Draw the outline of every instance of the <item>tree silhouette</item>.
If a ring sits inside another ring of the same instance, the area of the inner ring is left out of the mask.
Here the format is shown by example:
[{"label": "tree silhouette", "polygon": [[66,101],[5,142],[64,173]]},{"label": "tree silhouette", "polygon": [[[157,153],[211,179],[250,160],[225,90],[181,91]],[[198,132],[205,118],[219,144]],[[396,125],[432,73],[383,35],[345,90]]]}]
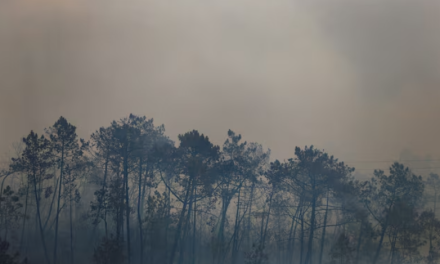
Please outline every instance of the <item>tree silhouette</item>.
[{"label": "tree silhouette", "polygon": [[40,202],[41,198],[41,186],[44,181],[53,177],[54,175],[46,174],[47,170],[53,166],[54,162],[54,155],[50,141],[43,136],[39,137],[37,134],[31,131],[27,138],[22,138],[26,146],[20,158],[13,158],[11,168],[14,171],[20,171],[26,173],[32,183],[37,209],[37,219],[39,227],[43,250],[47,263],[50,264],[50,260],[48,256],[46,241],[42,225],[41,206]]},{"label": "tree silhouette", "polygon": [[[0,233],[8,242],[0,241],[0,263],[18,263],[19,257],[11,253],[17,251],[39,263],[148,263],[189,264],[206,263],[225,264],[256,263],[303,264],[346,263],[360,264],[367,263],[437,263],[440,258],[440,220],[436,217],[439,177],[433,173],[415,176],[408,167],[398,163],[391,164],[389,174],[377,169],[370,180],[360,181],[353,177],[354,169],[325,152],[314,147],[296,148],[294,158],[269,162],[270,150],[265,151],[259,143],[243,141],[241,135],[229,130],[222,148],[212,143],[208,137],[194,130],[178,135],[178,147],[165,134],[164,126],[155,126],[152,119],[131,114],[92,133],[90,144],[76,135],[76,128],[62,117],[40,137],[32,131],[23,141],[23,148],[18,157],[12,159],[9,171],[1,171],[0,208]],[[48,247],[53,248],[53,258],[49,256]]]},{"label": "tree silhouette", "polygon": [[[57,155],[56,162],[60,171],[58,183],[59,182],[57,199],[57,203],[55,227],[55,238],[53,256],[54,264],[57,264],[58,231],[60,210],[62,191],[64,184],[63,180],[66,168],[66,166],[69,166],[69,174],[72,175],[72,170],[76,165],[69,164],[83,155],[83,152],[79,145],[79,141],[76,132],[76,127],[69,123],[62,115],[55,123],[54,125],[47,130],[51,142],[51,146]],[[71,197],[71,191],[73,190],[68,189],[69,197]],[[70,261],[73,263],[73,254]],[[84,142],[82,139],[81,141],[84,146]]]},{"label": "tree silhouette", "polygon": [[[219,153],[219,147],[212,144],[207,137],[195,130],[178,136],[180,143],[178,150],[177,148],[178,157],[176,165],[178,169],[177,179],[184,190],[183,207],[181,211],[172,248],[169,263],[173,263],[184,221],[184,217],[186,212],[186,218],[183,237],[181,241],[184,241],[189,222],[189,218],[194,200],[194,193],[200,185],[201,189],[199,193],[210,193],[212,184],[217,180],[207,173],[213,163],[218,159]],[[179,262],[181,262],[183,258],[183,252],[181,249],[180,253]],[[188,205],[188,212],[185,211]]]}]

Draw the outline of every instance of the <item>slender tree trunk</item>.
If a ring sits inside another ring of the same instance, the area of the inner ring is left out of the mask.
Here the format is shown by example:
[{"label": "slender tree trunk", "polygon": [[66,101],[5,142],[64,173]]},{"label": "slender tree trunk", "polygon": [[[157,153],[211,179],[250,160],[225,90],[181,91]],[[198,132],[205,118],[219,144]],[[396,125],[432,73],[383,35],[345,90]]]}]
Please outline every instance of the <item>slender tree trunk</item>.
[{"label": "slender tree trunk", "polygon": [[232,264],[235,264],[236,262],[238,247],[238,241],[239,223],[239,214],[240,204],[241,192],[241,188],[239,188],[238,191],[238,196],[237,205],[235,222],[234,229],[233,241],[232,254]]},{"label": "slender tree trunk", "polygon": [[126,183],[122,175],[122,187],[120,195],[120,201],[119,199],[120,204],[119,209],[119,225],[121,237],[121,241],[124,241],[125,237],[124,230],[124,213],[126,209],[125,198],[125,189]]},{"label": "slender tree trunk", "polygon": [[138,221],[140,240],[140,263],[144,264],[143,260],[144,246],[143,241],[143,232],[141,216],[141,196],[142,176],[142,158],[140,158],[139,161],[139,175],[138,194],[138,200],[137,211]]},{"label": "slender tree trunk", "polygon": [[[433,238],[432,231],[432,224],[430,225],[429,242],[429,254],[433,253],[433,246],[432,242]],[[434,219],[436,216],[436,209],[437,193],[437,189],[435,183],[434,186],[434,209],[433,207]]]},{"label": "slender tree trunk", "polygon": [[[382,246],[383,241],[388,225],[388,215],[385,222],[385,223],[382,227],[382,229],[379,243],[373,260],[373,264],[376,264],[379,257]],[[389,213],[389,210],[388,211]]]},{"label": "slender tree trunk", "polygon": [[286,262],[290,261],[289,255],[290,257],[290,252],[292,251],[291,246],[292,235],[295,221],[295,216],[293,216],[291,221],[291,225],[289,230],[289,234],[287,244],[287,250],[285,250],[284,255],[284,261],[282,262]]},{"label": "slender tree trunk", "polygon": [[131,264],[131,258],[130,237],[130,206],[129,195],[128,174],[128,156],[127,149],[125,149],[124,161],[123,162],[125,188],[125,192],[126,210],[125,209],[126,217],[126,223],[127,243],[127,256],[128,264]]},{"label": "slender tree trunk", "polygon": [[57,209],[56,214],[55,233],[54,250],[53,254],[54,264],[58,263],[57,262],[57,256],[58,236],[58,231],[59,219],[60,207],[61,193],[63,176],[64,158],[64,140],[62,141],[61,158],[60,176],[58,193]]},{"label": "slender tree trunk", "polygon": [[167,204],[166,219],[165,236],[165,263],[167,259],[168,261],[168,235],[170,220],[171,201],[170,198],[171,192],[169,188],[168,190]]},{"label": "slender tree trunk", "polygon": [[196,202],[197,196],[197,190],[195,187],[194,194],[194,205],[193,216],[194,214],[193,223],[193,237],[192,254],[192,259],[191,264],[195,264],[196,258],[196,226],[197,206]]},{"label": "slender tree trunk", "polygon": [[[102,207],[104,200],[105,202],[107,190],[106,189],[106,185],[108,170],[108,163],[110,159],[110,151],[108,146],[107,149],[104,166],[104,173],[102,185],[101,190],[102,196],[100,200],[99,198],[99,205],[98,207],[96,216],[95,220],[96,224],[101,214]],[[106,220],[107,214],[107,209],[105,206],[104,211],[104,220],[105,236],[108,237],[108,231],[107,218]],[[93,225],[93,228],[91,233],[90,234],[90,242],[91,242],[95,241],[93,240],[97,227],[97,225]],[[118,209],[116,209],[116,230],[118,227]],[[119,236],[118,232],[116,232],[118,241],[119,241]]]},{"label": "slender tree trunk", "polygon": [[[106,185],[108,170],[108,165],[110,157],[110,151],[108,147],[107,149],[106,157],[104,167],[104,173],[102,186],[101,191],[103,196],[101,200],[100,198],[96,220],[94,221],[97,221],[100,216],[100,213],[102,209],[102,204],[105,198]],[[104,208],[104,220],[106,237],[108,236],[107,223],[106,218],[107,208]],[[96,224],[93,229],[93,233],[94,232],[96,228]]]},{"label": "slender tree trunk", "polygon": [[223,196],[222,199],[222,205],[219,226],[218,230],[217,239],[218,246],[216,250],[215,258],[217,258],[220,263],[220,259],[222,259],[222,255],[226,252],[224,252],[225,247],[224,234],[224,228],[227,215],[227,211],[231,200],[230,196]]},{"label": "slender tree trunk", "polygon": [[117,240],[122,242],[123,238],[123,219],[124,203],[123,205],[124,197],[125,185],[125,181],[121,179],[120,174],[119,168],[118,167],[117,174],[116,182],[117,186],[116,185],[117,194],[118,198],[120,198],[118,202],[119,202],[118,206],[116,206],[116,216],[117,214],[116,220],[116,224]]},{"label": "slender tree trunk", "polygon": [[69,212],[70,230],[70,242],[71,260],[71,264],[75,263],[74,262],[74,257],[73,240],[73,229],[72,212],[72,190],[69,190],[69,195],[70,205]]},{"label": "slender tree trunk", "polygon": [[292,236],[292,232],[294,229],[294,227],[296,232],[296,225],[297,227],[296,221],[297,215],[300,209],[300,203],[299,203],[296,210],[294,215],[292,218],[291,226],[290,228],[288,241],[287,250],[285,256],[286,254],[286,262],[291,263],[293,255],[295,238],[295,233],[293,233],[293,238]]},{"label": "slender tree trunk", "polygon": [[251,242],[251,224],[252,206],[254,190],[255,183],[252,183],[251,188],[251,190],[249,204],[248,222],[247,227],[247,233],[248,245],[250,251],[252,245]]},{"label": "slender tree trunk", "polygon": [[291,249],[290,248],[289,264],[292,264],[293,260],[295,246],[295,242],[297,226],[297,221],[295,221],[295,225],[293,233],[293,237],[292,237],[293,239]]},{"label": "slender tree trunk", "polygon": [[263,209],[261,222],[260,227],[260,237],[259,241],[261,245],[263,243],[264,225],[264,219],[266,211],[266,203],[263,204]]},{"label": "slender tree trunk", "polygon": [[304,220],[305,212],[302,212],[301,217],[301,231],[300,248],[300,264],[303,264],[303,260],[304,246]]},{"label": "slender tree trunk", "polygon": [[192,208],[193,200],[193,195],[195,187],[195,183],[193,183],[193,185],[190,196],[189,201],[189,205],[187,214],[185,224],[183,231],[183,236],[181,239],[178,264],[182,264],[183,262],[183,257],[185,252],[187,248],[189,248],[187,243],[186,242],[188,230],[190,226],[190,221]]},{"label": "slender tree trunk", "polygon": [[50,218],[52,211],[53,206],[55,199],[55,198],[57,195],[57,191],[59,187],[58,185],[59,181],[57,178],[52,199],[46,219],[43,226],[43,229],[46,230],[47,225],[50,219]]},{"label": "slender tree trunk", "polygon": [[108,237],[108,225],[106,216],[107,214],[107,210],[104,210],[104,220],[103,218],[105,231],[105,236]]},{"label": "slender tree trunk", "polygon": [[24,241],[24,236],[26,227],[25,223],[26,225],[27,210],[28,206],[29,188],[30,185],[28,181],[28,183],[26,189],[26,194],[25,203],[24,214],[22,227],[22,231],[20,243],[20,252],[22,252],[23,245]]},{"label": "slender tree trunk", "polygon": [[313,238],[315,226],[315,221],[316,203],[316,199],[317,199],[315,191],[315,180],[313,180],[312,183],[312,207],[310,223],[310,229],[308,245],[308,249],[305,263],[307,264],[312,262],[313,239]]},{"label": "slender tree trunk", "polygon": [[[39,224],[37,210],[35,213],[35,220],[34,233],[33,233],[35,237],[38,235],[39,229]],[[27,244],[27,250],[28,248],[28,242]]]},{"label": "slender tree trunk", "polygon": [[272,204],[272,200],[274,193],[274,191],[272,191],[270,195],[269,203],[268,207],[268,212],[265,225],[264,231],[262,239],[262,244],[264,250],[265,245],[266,235],[267,233],[268,225],[270,217],[271,210]]},{"label": "slender tree trunk", "polygon": [[322,261],[324,249],[325,239],[326,231],[326,227],[328,214],[328,210],[329,194],[329,190],[327,190],[326,205],[326,209],[324,217],[324,222],[321,241],[320,255],[319,264],[322,264]]},{"label": "slender tree trunk", "polygon": [[360,253],[360,249],[362,241],[364,226],[364,221],[363,218],[360,224],[360,228],[358,240],[357,244],[356,253],[357,251],[356,256],[356,262],[354,263],[358,264],[359,263]]},{"label": "slender tree trunk", "polygon": [[177,227],[175,236],[172,248],[170,257],[169,264],[173,264],[176,251],[179,240],[181,230],[183,222],[183,220],[186,208],[188,201],[188,197],[191,189],[192,181],[193,181],[191,178],[188,184],[188,187],[186,191],[185,199],[184,199],[182,211],[181,210],[179,221]]},{"label": "slender tree trunk", "polygon": [[46,260],[47,263],[50,264],[50,260],[48,254],[46,245],[44,232],[43,229],[41,220],[40,207],[40,203],[38,195],[37,186],[36,176],[34,172],[33,178],[34,182],[34,191],[36,202],[37,211],[37,215],[39,226],[40,234],[42,242],[44,252]]},{"label": "slender tree trunk", "polygon": [[277,219],[278,233],[279,239],[278,237],[279,242],[277,242],[278,251],[277,258],[277,263],[279,263],[283,261],[285,245],[284,241],[282,241],[283,236],[282,233],[281,229],[282,225],[281,220],[281,215],[278,215]]},{"label": "slender tree trunk", "polygon": [[392,239],[391,248],[391,262],[390,260],[391,264],[395,263],[394,262],[394,260],[396,249],[396,244],[398,232],[396,231],[395,230],[394,235]]},{"label": "slender tree trunk", "polygon": [[[144,180],[142,188],[141,209],[142,208],[144,208],[146,193],[148,183],[148,179],[150,174],[154,174],[154,166],[147,163],[146,165],[145,172]],[[141,212],[141,216],[143,219],[144,215],[143,212]],[[150,194],[150,188],[147,190],[149,191],[148,194]],[[161,170],[160,173],[162,173]]]},{"label": "slender tree trunk", "polygon": [[120,231],[120,212],[119,205],[116,209],[116,237],[117,241],[120,241],[120,236],[121,238]]},{"label": "slender tree trunk", "polygon": [[380,239],[379,244],[374,257],[373,264],[376,264],[377,261],[379,256],[383,241],[383,237],[384,238],[387,227],[387,225],[386,225],[382,227],[382,230]]}]

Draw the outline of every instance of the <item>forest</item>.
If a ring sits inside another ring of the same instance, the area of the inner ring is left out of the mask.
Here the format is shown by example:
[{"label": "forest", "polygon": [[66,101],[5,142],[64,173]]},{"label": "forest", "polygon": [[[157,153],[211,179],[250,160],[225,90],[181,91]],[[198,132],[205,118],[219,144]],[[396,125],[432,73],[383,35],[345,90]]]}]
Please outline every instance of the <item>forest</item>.
[{"label": "forest", "polygon": [[176,143],[166,135],[164,125],[155,125],[152,119],[131,114],[96,130],[87,140],[79,138],[75,126],[62,116],[50,127],[39,133],[32,131],[14,146],[16,152],[1,172],[0,209],[0,264],[26,263],[35,264],[313,264],[371,264],[440,263],[440,221],[436,216],[437,193],[440,187],[440,178],[437,174],[417,175],[410,168],[399,162],[389,164],[389,171],[375,170],[372,179],[361,181],[353,176],[355,169],[315,146],[295,147],[295,157],[282,161],[270,161],[270,150],[255,142],[248,142],[233,130],[225,131],[225,140],[222,146],[213,145],[208,136],[194,130],[180,134]]}]

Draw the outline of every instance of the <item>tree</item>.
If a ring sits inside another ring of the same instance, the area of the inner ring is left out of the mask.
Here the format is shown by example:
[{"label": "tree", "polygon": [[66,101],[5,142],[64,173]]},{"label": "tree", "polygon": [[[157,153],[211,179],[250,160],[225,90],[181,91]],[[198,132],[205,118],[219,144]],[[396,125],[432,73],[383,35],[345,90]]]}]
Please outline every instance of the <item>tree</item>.
[{"label": "tree", "polygon": [[106,236],[108,235],[107,220],[106,215],[107,217],[107,200],[105,199],[107,192],[107,180],[109,172],[109,164],[112,152],[114,148],[112,138],[112,132],[111,127],[106,128],[102,127],[100,129],[94,132],[91,136],[91,145],[90,145],[95,162],[95,166],[103,166],[103,178],[101,183],[101,190],[95,192],[95,196],[97,197],[98,204],[93,205],[92,211],[96,209],[96,217],[94,221],[94,230],[98,223],[100,218],[104,221],[105,225],[105,232]]},{"label": "tree", "polygon": [[37,217],[43,249],[47,264],[50,264],[50,260],[48,256],[45,235],[43,230],[40,207],[41,191],[40,187],[43,182],[44,181],[53,177],[53,175],[46,174],[46,171],[54,165],[54,156],[50,141],[43,136],[39,137],[35,132],[31,131],[27,138],[22,138],[26,146],[20,158],[13,158],[11,168],[14,171],[19,171],[26,173],[32,184],[37,208]]},{"label": "tree", "polygon": [[[375,170],[373,177],[366,187],[368,195],[364,202],[367,208],[373,217],[379,224],[381,228],[379,241],[373,260],[373,264],[377,263],[382,248],[383,240],[390,225],[391,216],[396,212],[399,206],[404,206],[408,208],[415,208],[421,200],[423,193],[424,187],[421,176],[417,176],[411,173],[410,169],[396,162],[389,169],[390,173],[387,177],[382,170]],[[393,235],[398,236],[398,232]]]},{"label": "tree", "polygon": [[[347,180],[347,178],[354,169],[347,166],[333,157],[324,152],[314,148],[313,146],[309,147],[306,146],[303,151],[298,147],[295,148],[295,152],[297,165],[296,176],[299,180],[300,185],[307,190],[310,195],[311,212],[309,236],[305,264],[312,263],[313,242],[316,223],[316,211],[319,199],[331,189],[335,189]],[[323,230],[324,234],[322,238],[323,242],[325,238],[325,225]],[[326,224],[327,213],[324,220]],[[321,253],[323,250],[323,246],[321,246]],[[326,206],[326,211],[328,211],[328,206]]]},{"label": "tree", "polygon": [[428,238],[429,244],[429,250],[428,255],[426,258],[426,263],[431,264],[437,263],[440,258],[439,248],[440,242],[440,220],[436,218],[434,212],[431,210],[427,211],[423,211],[418,219],[419,223],[422,228],[423,237]]},{"label": "tree", "polygon": [[140,239],[140,262],[143,263],[144,255],[144,245],[142,217],[143,207],[145,196],[145,192],[146,186],[153,187],[152,182],[152,178],[154,178],[154,168],[156,165],[157,160],[152,156],[154,153],[154,146],[162,144],[170,144],[169,139],[164,134],[165,129],[163,125],[161,126],[155,127],[153,123],[153,119],[148,120],[144,117],[140,117],[136,118],[133,118],[132,126],[134,127],[133,134],[133,139],[135,143],[133,148],[133,159],[137,161],[137,180],[138,187],[137,212],[137,216]]},{"label": "tree", "polygon": [[[376,171],[372,179],[364,182],[356,181],[352,175],[353,169],[324,152],[313,147],[295,148],[295,158],[268,163],[269,153],[260,144],[246,142],[230,129],[221,150],[210,141],[208,137],[194,130],[179,136],[178,147],[165,135],[163,126],[154,126],[153,119],[132,115],[117,121],[92,133],[90,146],[79,139],[71,139],[73,148],[68,149],[66,131],[76,132],[65,119],[60,118],[44,137],[31,132],[23,141],[24,150],[11,162],[10,171],[0,171],[0,234],[11,245],[0,242],[0,263],[17,263],[20,258],[13,258],[15,250],[39,263],[49,263],[63,255],[63,261],[74,263],[165,263],[169,264],[224,263],[266,263],[270,262],[283,264],[366,263],[437,263],[440,258],[440,223],[436,215],[436,207],[439,178],[433,173],[424,181],[401,164],[392,164],[390,172]],[[48,246],[53,249],[55,240],[58,244],[54,259]]]},{"label": "tree", "polygon": [[[57,159],[56,162],[60,171],[58,192],[57,199],[57,206],[55,228],[55,238],[53,256],[54,264],[58,263],[57,262],[58,232],[60,209],[63,185],[63,179],[65,171],[66,164],[78,158],[83,155],[83,152],[79,145],[79,141],[76,132],[76,127],[69,123],[65,118],[61,116],[55,123],[52,127],[47,130],[48,135],[49,134],[51,142],[51,146],[57,155]],[[81,143],[85,144],[85,142],[81,139]],[[70,170],[74,167],[70,166]]]},{"label": "tree", "polygon": [[[178,156],[176,165],[178,170],[176,179],[183,188],[184,192],[184,198],[175,196],[184,203],[183,204],[176,230],[175,236],[170,257],[169,264],[173,264],[175,255],[180,238],[187,206],[189,205],[187,216],[188,221],[190,216],[194,192],[200,185],[201,190],[196,193],[210,193],[212,189],[211,188],[216,178],[210,177],[208,172],[219,156],[219,147],[212,144],[207,137],[195,130],[178,136],[180,143],[179,147],[177,150]],[[183,259],[183,252],[181,249],[179,258]],[[187,230],[188,225],[187,223],[183,231]],[[183,238],[185,238],[185,233]]]},{"label": "tree", "polygon": [[[133,210],[131,205],[129,188],[133,194],[137,192],[136,202],[137,206],[137,219],[139,231],[139,237],[140,261],[143,263],[144,253],[143,223],[142,225],[144,199],[145,200],[146,186],[154,187],[153,181],[156,164],[159,160],[154,157],[156,146],[163,145],[168,145],[173,143],[164,135],[164,126],[154,126],[153,119],[148,119],[144,116],[138,116],[131,114],[128,118],[124,118],[118,121],[113,121],[110,127],[101,129],[92,134],[92,140],[93,154],[96,160],[103,168],[103,179],[100,184],[102,189],[95,192],[97,201],[92,203],[92,209],[95,220],[95,227],[102,220],[104,220],[106,234],[108,233],[107,222],[107,213],[114,213],[116,216],[116,238],[119,239],[125,214],[127,262],[131,263],[131,238],[130,215]],[[109,171],[113,171],[114,177],[111,181],[111,188],[107,187]],[[118,196],[122,187],[123,197]],[[117,179],[122,176],[121,180]]]},{"label": "tree", "polygon": [[65,162],[64,190],[64,200],[68,202],[69,206],[69,218],[70,240],[70,258],[71,264],[74,264],[74,259],[75,253],[73,245],[74,234],[73,227],[73,203],[79,204],[81,197],[77,182],[79,178],[83,176],[90,169],[92,164],[82,155],[84,149],[88,148],[88,143],[83,142],[80,148],[78,154],[73,156],[70,162]]},{"label": "tree", "polygon": [[[432,211],[432,217],[430,214],[430,219],[431,217],[435,218],[436,214],[437,200],[438,193],[440,188],[440,179],[439,175],[431,172],[429,176],[425,182],[425,186],[427,186],[433,193],[429,194],[426,192],[427,197],[428,195],[428,199],[432,200],[433,204]],[[430,252],[434,249],[433,243],[433,234],[434,233],[430,232],[429,239],[429,244]],[[425,217],[427,216],[426,214]]]},{"label": "tree", "polygon": [[14,192],[9,185],[3,190],[0,196],[0,206],[1,226],[4,231],[4,237],[6,241],[8,235],[8,231],[11,231],[17,228],[20,218],[25,216],[19,211],[23,206],[20,201],[20,197],[14,194]]},{"label": "tree", "polygon": [[216,188],[222,205],[216,231],[217,235],[216,242],[216,247],[214,253],[214,258],[222,262],[226,254],[225,249],[224,229],[228,210],[231,201],[238,193],[238,198],[233,235],[232,258],[232,262],[235,263],[238,250],[238,231],[240,220],[239,211],[240,207],[241,189],[246,182],[255,183],[259,174],[262,174],[262,167],[268,158],[269,152],[262,151],[261,145],[254,143],[241,142],[241,135],[236,135],[232,130],[228,130],[228,139],[224,142],[220,160],[216,163],[215,171],[218,183]]},{"label": "tree", "polygon": [[[136,161],[133,155],[133,153],[136,148],[136,139],[137,129],[135,126],[139,119],[136,115],[131,114],[128,118],[121,119],[119,122],[113,121],[111,125],[112,135],[112,139],[115,144],[114,153],[115,157],[114,158],[115,167],[118,170],[117,174],[119,174],[119,168],[122,167],[121,171],[123,178],[123,185],[125,204],[125,208],[120,210],[125,212],[126,227],[127,259],[128,264],[132,263],[131,262],[130,216],[131,208],[130,209],[129,186],[129,174],[135,166]],[[119,217],[123,218],[122,213]]]}]

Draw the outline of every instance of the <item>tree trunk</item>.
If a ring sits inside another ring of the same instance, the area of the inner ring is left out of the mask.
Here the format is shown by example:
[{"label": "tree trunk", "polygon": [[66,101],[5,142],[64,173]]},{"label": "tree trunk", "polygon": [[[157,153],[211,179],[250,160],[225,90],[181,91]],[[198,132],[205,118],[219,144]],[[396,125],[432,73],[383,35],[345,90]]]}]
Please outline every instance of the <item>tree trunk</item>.
[{"label": "tree trunk", "polygon": [[193,196],[195,187],[195,183],[193,183],[189,200],[189,205],[187,214],[185,224],[183,231],[183,236],[181,239],[178,264],[182,264],[183,262],[183,257],[185,252],[188,247],[188,245],[186,242],[188,230],[190,227],[190,221],[192,208],[193,200]]},{"label": "tree trunk", "polygon": [[[379,256],[380,254],[381,249],[383,241],[388,225],[388,214],[385,223],[382,227],[382,230],[378,247],[377,247],[375,255],[373,260],[373,264],[376,264]],[[390,211],[389,209],[388,212]]]},{"label": "tree trunk", "polygon": [[285,250],[284,254],[283,261],[284,262],[290,263],[290,254],[292,250],[291,249],[291,244],[292,236],[295,220],[295,216],[293,216],[291,221],[291,225],[289,229],[289,233],[286,250]]},{"label": "tree trunk", "polygon": [[304,244],[304,213],[306,212],[302,212],[301,215],[301,231],[300,248],[300,264],[303,264],[303,260]]},{"label": "tree trunk", "polygon": [[233,242],[232,251],[232,264],[235,264],[236,262],[237,255],[238,251],[238,239],[239,225],[239,221],[238,221],[240,216],[239,215],[240,204],[241,192],[241,188],[239,188],[238,193],[238,199],[237,203],[236,216],[234,228]]},{"label": "tree trunk", "polygon": [[116,216],[117,214],[116,221],[116,226],[117,240],[122,242],[123,238],[123,217],[124,205],[123,203],[124,199],[125,181],[121,180],[119,168],[117,169],[116,182],[117,186],[115,187],[117,192],[117,196],[120,197],[119,202],[119,203],[116,207]]},{"label": "tree trunk", "polygon": [[171,192],[169,188],[168,190],[167,204],[166,219],[165,236],[165,263],[167,259],[168,261],[168,233],[170,221],[171,199],[170,201],[170,198]]},{"label": "tree trunk", "polygon": [[266,237],[268,226],[269,221],[270,217],[271,208],[273,195],[274,195],[274,191],[272,191],[270,195],[268,212],[267,216],[266,221],[265,227],[263,235],[262,242],[263,249],[264,249]]},{"label": "tree trunk", "polygon": [[356,262],[354,263],[358,264],[359,263],[360,253],[360,249],[362,241],[364,226],[364,220],[362,219],[360,226],[359,236],[357,244],[356,255]]},{"label": "tree trunk", "polygon": [[174,240],[172,248],[170,257],[169,264],[173,264],[176,251],[178,242],[179,240],[181,229],[186,208],[188,202],[188,198],[191,188],[192,183],[192,179],[191,178],[188,184],[188,189],[187,187],[185,198],[183,202],[183,206],[182,210],[180,214],[179,222],[178,223]]},{"label": "tree trunk", "polygon": [[57,192],[57,191],[59,187],[58,185],[59,179],[57,179],[56,182],[52,199],[46,219],[43,226],[43,230],[46,230],[47,225],[50,219],[50,218],[52,211],[53,206]]},{"label": "tree trunk", "polygon": [[312,262],[312,255],[313,243],[313,239],[315,224],[316,201],[317,197],[316,198],[315,187],[315,183],[313,179],[312,186],[312,207],[310,223],[310,229],[308,245],[308,249],[305,263],[308,264]]},{"label": "tree trunk", "polygon": [[38,195],[36,177],[35,172],[33,176],[34,184],[34,191],[36,202],[37,211],[37,215],[40,233],[41,238],[44,252],[46,260],[47,263],[50,264],[50,260],[48,254],[46,245],[44,232],[42,226],[40,210],[40,203]]},{"label": "tree trunk", "polygon": [[391,259],[390,263],[392,264],[394,263],[394,259],[396,250],[396,244],[398,232],[396,231],[394,231],[394,236],[392,240],[391,247]]},{"label": "tree trunk", "polygon": [[379,256],[383,241],[383,237],[384,238],[387,227],[387,224],[384,224],[386,225],[382,227],[382,230],[380,239],[379,244],[374,257],[373,264],[376,264],[377,261]]},{"label": "tree trunk", "polygon": [[[99,204],[96,220],[98,220],[99,216],[100,216],[100,212],[102,208],[102,203],[105,198],[106,183],[107,179],[108,169],[108,164],[110,156],[110,151],[107,147],[107,153],[104,168],[104,173],[102,187],[102,192],[103,196],[101,200],[100,199]],[[106,213],[107,209],[105,207],[104,209],[104,217],[105,229],[106,237],[108,232],[107,228]],[[95,231],[96,226],[94,226],[93,231]]]},{"label": "tree trunk", "polygon": [[295,225],[293,233],[293,237],[292,237],[293,239],[291,249],[290,255],[289,264],[292,264],[293,260],[295,245],[295,240],[297,227],[297,223],[295,220]]},{"label": "tree trunk", "polygon": [[[433,251],[433,246],[432,242],[433,238],[432,233],[432,224],[430,225],[429,242],[429,253],[430,255]],[[435,183],[434,186],[434,209],[433,207],[434,219],[436,216],[436,209],[437,193],[437,189]]]},{"label": "tree trunk", "polygon": [[324,222],[321,241],[320,255],[319,264],[322,264],[323,253],[324,249],[325,239],[326,231],[326,227],[328,214],[328,210],[329,194],[329,190],[327,190],[326,205],[326,209],[324,217]]},{"label": "tree trunk", "polygon": [[[291,264],[293,255],[295,238],[296,226],[297,226],[296,222],[296,218],[300,208],[300,202],[297,207],[296,211],[293,217],[292,218],[291,226],[290,228],[288,242],[286,254],[286,260],[285,261]],[[295,230],[293,234],[293,238],[292,235],[292,230]]]},{"label": "tree trunk", "polygon": [[26,188],[26,194],[25,203],[24,214],[22,227],[22,231],[20,243],[20,252],[22,252],[23,245],[24,241],[24,237],[25,231],[26,226],[25,226],[27,214],[28,203],[29,191],[29,185],[30,187],[29,181]]},{"label": "tree trunk", "polygon": [[144,264],[143,260],[144,246],[143,241],[144,243],[143,236],[142,220],[141,217],[141,198],[142,192],[141,194],[142,178],[142,158],[140,158],[139,161],[139,174],[138,193],[138,197],[137,214],[139,230],[140,240],[140,263]]},{"label": "tree trunk", "polygon": [[194,214],[193,223],[193,237],[192,254],[192,259],[191,264],[195,264],[196,258],[196,222],[197,210],[196,206],[197,206],[196,202],[197,196],[197,189],[195,189],[194,194],[194,205],[193,216]]},{"label": "tree trunk", "polygon": [[128,174],[128,156],[126,148],[125,151],[124,159],[123,163],[125,188],[125,196],[126,206],[125,210],[126,216],[126,223],[127,243],[127,256],[128,264],[132,263],[131,262],[131,258],[130,237],[130,206],[129,195]]},{"label": "tree trunk", "polygon": [[261,218],[260,230],[260,234],[259,243],[261,244],[263,243],[263,239],[264,225],[264,224],[265,208],[266,204],[263,205],[263,210]]},{"label": "tree trunk", "polygon": [[215,254],[214,258],[217,258],[221,263],[220,258],[221,260],[224,253],[225,246],[224,235],[224,227],[227,215],[227,211],[231,200],[230,196],[223,196],[222,199],[222,206],[220,214],[220,218],[217,236],[217,243],[218,243]]},{"label": "tree trunk", "polygon": [[57,263],[57,257],[58,235],[58,231],[60,207],[61,193],[63,176],[64,158],[64,139],[62,142],[61,159],[59,187],[58,191],[57,208],[56,215],[55,232],[54,251],[53,255],[54,263],[55,264]]},{"label": "tree trunk", "polygon": [[69,211],[70,229],[70,242],[71,260],[71,264],[75,263],[74,262],[74,258],[73,241],[73,229],[72,212],[72,190],[69,190],[69,194],[70,206]]},{"label": "tree trunk", "polygon": [[254,190],[255,183],[252,183],[251,188],[251,190],[249,204],[248,222],[247,227],[247,239],[249,250],[250,250],[252,245],[251,240],[251,231],[250,233],[251,227],[251,221],[252,209],[252,205]]}]

